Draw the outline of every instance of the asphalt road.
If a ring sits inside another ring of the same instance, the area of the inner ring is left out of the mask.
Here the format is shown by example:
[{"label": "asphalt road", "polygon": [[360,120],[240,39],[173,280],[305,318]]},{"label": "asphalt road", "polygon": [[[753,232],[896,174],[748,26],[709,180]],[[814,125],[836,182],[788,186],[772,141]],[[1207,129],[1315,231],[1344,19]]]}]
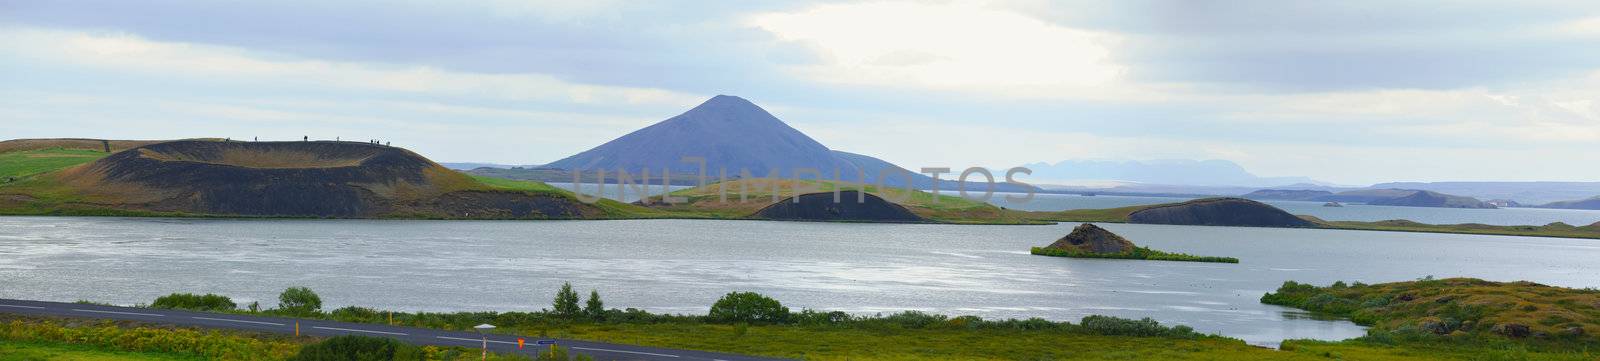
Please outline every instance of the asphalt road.
[{"label": "asphalt road", "polygon": [[[159,309],[121,307],[68,303],[0,299],[0,313],[140,321],[144,322],[213,328],[293,334],[297,324],[302,335],[333,336],[349,334],[392,338],[416,345],[458,346],[476,348],[484,344],[479,333],[317,320],[310,320]],[[541,340],[549,340],[576,353],[590,355],[599,360],[672,360],[676,361],[707,360],[741,361],[748,360],[773,360],[777,359],[727,354],[559,339],[524,337],[524,349],[518,349],[518,335],[488,334],[488,349],[498,353],[525,353],[533,356],[549,347],[536,344]]]}]

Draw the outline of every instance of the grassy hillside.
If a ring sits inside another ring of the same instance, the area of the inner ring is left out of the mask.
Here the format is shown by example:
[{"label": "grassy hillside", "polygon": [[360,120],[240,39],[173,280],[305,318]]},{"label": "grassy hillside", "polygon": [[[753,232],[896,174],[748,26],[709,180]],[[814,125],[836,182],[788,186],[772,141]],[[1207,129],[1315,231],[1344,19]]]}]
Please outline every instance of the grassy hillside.
[{"label": "grassy hillside", "polygon": [[1575,226],[1562,223],[1554,223],[1542,226],[1502,226],[1479,224],[1434,225],[1404,220],[1390,220],[1373,222],[1339,221],[1321,221],[1329,228],[1360,230],[1467,234],[1545,237],[1600,239],[1600,222],[1585,226]]},{"label": "grassy hillside", "polygon": [[1275,292],[1264,295],[1261,299],[1263,303],[1287,306],[1348,318],[1359,324],[1373,326],[1374,332],[1367,339],[1430,344],[1519,344],[1542,350],[1569,350],[1600,349],[1600,290],[1554,287],[1528,282],[1495,282],[1464,278],[1435,280],[1429,279],[1372,285],[1336,283],[1322,287],[1288,281]]},{"label": "grassy hillside", "polygon": [[[831,192],[835,190],[860,190],[905,207],[921,217],[938,222],[968,224],[1033,224],[1044,223],[1031,218],[1027,212],[1005,210],[989,204],[960,197],[952,190],[937,195],[919,190],[907,191],[903,188],[880,188],[876,186],[824,180],[750,179],[728,181],[672,192],[669,196],[685,198],[686,202],[674,204],[661,203],[657,197],[649,207],[686,216],[722,219],[744,219],[770,204],[799,194]],[[842,202],[852,202],[856,199],[841,199]]]},{"label": "grassy hillside", "polygon": [[353,142],[259,142],[183,141],[152,144],[109,155],[99,151],[65,148],[59,140],[0,141],[12,151],[0,152],[0,214],[21,215],[161,216],[228,216],[480,219],[566,218],[599,219],[662,217],[660,211],[606,200],[592,205],[582,203],[570,193],[541,183],[474,177],[444,168],[404,149]]}]

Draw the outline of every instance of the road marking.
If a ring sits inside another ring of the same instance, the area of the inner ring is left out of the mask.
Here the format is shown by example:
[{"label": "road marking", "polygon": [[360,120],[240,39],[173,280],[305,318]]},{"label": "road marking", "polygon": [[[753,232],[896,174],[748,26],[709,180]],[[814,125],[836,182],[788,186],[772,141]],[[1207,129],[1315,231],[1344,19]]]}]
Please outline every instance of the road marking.
[{"label": "road marking", "polygon": [[233,322],[244,323],[257,324],[279,326],[285,326],[285,324],[279,323],[266,322],[258,321],[238,320],[234,319],[210,318],[206,317],[190,317],[194,319],[207,320],[218,321]]},{"label": "road marking", "polygon": [[33,306],[14,305],[0,304],[0,307],[11,307],[18,308],[39,309],[45,309],[45,307]]},{"label": "road marking", "polygon": [[[480,343],[484,341],[482,338],[478,339],[464,338],[441,336],[436,336],[436,338],[441,339],[456,340],[463,341],[467,341],[475,343]],[[516,344],[516,342],[493,340],[487,340],[487,342],[494,343],[512,344]]]},{"label": "road marking", "polygon": [[328,330],[344,331],[349,332],[354,332],[375,333],[379,334],[400,335],[404,336],[409,334],[393,332],[365,330],[349,329],[329,327],[312,326],[312,328]]},{"label": "road marking", "polygon": [[592,348],[572,346],[571,349],[584,350],[607,352],[637,354],[655,356],[670,357],[677,358],[682,356],[676,355],[664,354],[644,352],[633,351],[617,350],[608,349]]},{"label": "road marking", "polygon": [[82,309],[72,309],[73,311],[88,312],[96,313],[117,314],[127,315],[150,316],[160,317],[165,316],[159,314],[141,313],[128,312],[108,311],[96,310]]}]

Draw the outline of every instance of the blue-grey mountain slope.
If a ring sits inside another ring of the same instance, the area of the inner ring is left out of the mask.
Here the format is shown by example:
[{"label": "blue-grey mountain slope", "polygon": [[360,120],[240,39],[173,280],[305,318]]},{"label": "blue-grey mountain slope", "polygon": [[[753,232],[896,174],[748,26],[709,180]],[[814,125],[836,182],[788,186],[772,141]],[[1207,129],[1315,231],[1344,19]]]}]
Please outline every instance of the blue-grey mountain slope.
[{"label": "blue-grey mountain slope", "polygon": [[[641,170],[649,169],[653,177],[659,177],[664,170],[672,172],[674,182],[688,181],[701,170],[698,164],[681,162],[682,157],[702,157],[706,159],[706,174],[714,180],[719,177],[719,170],[726,169],[728,178],[740,178],[743,170],[748,170],[752,177],[765,177],[770,174],[792,178],[796,169],[816,170],[822,179],[833,179],[836,171],[841,181],[877,183],[879,174],[884,174],[884,186],[904,187],[909,178],[912,187],[926,190],[933,186],[933,178],[871,156],[832,150],[788,125],[753,103],[735,96],[719,95],[684,113],[633,132],[594,148],[540,167],[540,168],[583,172],[584,179],[596,179],[594,172],[599,169],[614,174],[619,169],[629,171],[636,179]],[[996,192],[1024,192],[1031,187],[1004,184],[1004,173],[996,176]],[[951,166],[955,174],[941,175],[940,189],[949,190],[957,189],[954,180],[962,169]],[[969,192],[983,192],[985,187],[982,176],[975,176],[978,183],[968,186]],[[811,178],[811,173],[802,173],[802,177]]]},{"label": "blue-grey mountain slope", "polygon": [[828,174],[839,168],[842,173],[855,174],[851,165],[836,158],[831,150],[783,122],[755,104],[736,96],[718,95],[687,112],[623,136],[591,149],[546,165],[544,167],[571,170],[604,170],[611,172],[620,169],[635,173],[647,168],[655,175],[667,169],[675,173],[699,172],[699,164],[681,162],[683,157],[702,157],[706,159],[708,174],[717,175],[719,169],[726,169],[730,177],[740,174],[741,170],[747,170],[756,177],[766,176],[772,170],[783,176],[793,176],[793,169],[810,168]]}]

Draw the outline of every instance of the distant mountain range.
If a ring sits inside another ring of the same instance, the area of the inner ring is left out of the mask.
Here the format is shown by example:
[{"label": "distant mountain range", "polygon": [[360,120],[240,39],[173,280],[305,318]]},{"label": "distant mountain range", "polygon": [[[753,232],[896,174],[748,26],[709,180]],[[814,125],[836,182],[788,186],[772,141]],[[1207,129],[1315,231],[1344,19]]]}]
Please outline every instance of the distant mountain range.
[{"label": "distant mountain range", "polygon": [[1494,205],[1474,198],[1421,190],[1391,189],[1367,189],[1346,191],[1337,193],[1318,190],[1302,190],[1264,189],[1242,195],[1244,198],[1260,200],[1286,200],[1361,203],[1378,205],[1421,207],[1462,208],[1498,208]]},{"label": "distant mountain range", "polygon": [[1541,208],[1575,209],[1600,210],[1600,196],[1590,198],[1581,200],[1551,202],[1537,207]]},{"label": "distant mountain range", "polygon": [[1391,188],[1424,190],[1475,197],[1482,199],[1495,199],[1512,200],[1524,204],[1543,204],[1561,201],[1580,200],[1600,196],[1600,182],[1395,182],[1372,185],[1372,188]]},{"label": "distant mountain range", "polygon": [[1248,172],[1241,166],[1228,160],[1166,160],[1132,161],[1068,160],[1053,164],[1040,162],[1024,165],[1034,171],[1030,178],[1046,184],[1069,184],[1087,181],[1114,181],[1167,185],[1256,187],[1269,187],[1296,184],[1323,185],[1330,184],[1303,177],[1261,177]]},{"label": "distant mountain range", "polygon": [[[779,176],[791,179],[799,169],[816,170],[823,179],[832,179],[836,170],[843,181],[876,183],[880,174],[885,175],[883,184],[894,187],[911,186],[924,189],[932,187],[933,179],[871,156],[833,150],[788,125],[765,110],[745,99],[736,96],[718,95],[681,114],[622,136],[593,148],[545,165],[527,173],[531,178],[543,174],[565,174],[567,178],[550,180],[570,182],[572,170],[592,177],[595,170],[639,172],[647,168],[658,177],[664,171],[673,173],[674,183],[685,178],[680,175],[699,174],[700,164],[683,162],[684,157],[704,157],[706,174],[714,179],[725,168],[729,178],[739,178],[746,171],[753,177]],[[997,175],[996,191],[1024,192],[1030,188],[1007,184]],[[954,191],[954,181],[945,181],[939,188]],[[813,176],[802,171],[805,177]],[[946,179],[957,177],[949,174]]]}]

